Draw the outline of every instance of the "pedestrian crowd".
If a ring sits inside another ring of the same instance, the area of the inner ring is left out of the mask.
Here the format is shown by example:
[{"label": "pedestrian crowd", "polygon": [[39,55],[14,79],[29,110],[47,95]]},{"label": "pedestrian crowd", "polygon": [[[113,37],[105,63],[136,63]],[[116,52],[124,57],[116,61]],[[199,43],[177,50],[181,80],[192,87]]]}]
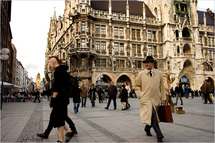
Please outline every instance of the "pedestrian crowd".
[{"label": "pedestrian crowd", "polygon": [[[93,83],[88,89],[86,84],[83,84],[80,88],[78,85],[78,80],[76,76],[72,72],[72,74],[67,73],[68,66],[62,64],[62,60],[55,56],[51,56],[49,60],[49,65],[54,72],[54,86],[50,89],[39,92],[43,95],[51,95],[51,99],[50,103],[51,111],[49,123],[47,128],[44,133],[38,133],[37,136],[46,139],[48,138],[50,133],[53,128],[57,128],[59,140],[57,142],[59,143],[64,142],[68,142],[74,135],[78,134],[74,123],[68,115],[68,106],[70,101],[69,98],[73,97],[74,112],[76,115],[79,111],[80,106],[84,108],[86,107],[86,103],[89,97],[92,109],[96,107],[96,100],[98,96],[99,103],[105,102],[108,104],[104,108],[108,111],[111,103],[113,101],[114,110],[118,109],[116,100],[118,96],[122,105],[122,111],[128,110],[130,107],[129,101],[129,97],[135,98],[139,98],[139,111],[141,122],[142,124],[146,124],[144,131],[145,131],[147,136],[152,136],[150,129],[153,128],[156,134],[157,142],[163,142],[164,135],[163,135],[158,123],[160,122],[158,115],[158,109],[159,105],[166,105],[170,104],[173,108],[177,103],[179,97],[181,101],[181,105],[183,105],[182,97],[184,96],[188,98],[190,93],[193,93],[198,97],[200,92],[203,97],[204,95],[205,102],[206,104],[208,99],[212,105],[212,102],[209,97],[211,90],[209,83],[205,81],[201,88],[201,91],[194,92],[187,86],[182,87],[182,85],[178,83],[174,91],[170,85],[176,78],[170,78],[170,73],[167,73],[163,78],[163,74],[161,72],[154,68],[155,61],[152,56],[148,56],[143,62],[145,65],[146,69],[138,73],[135,84],[134,89],[130,88],[127,82],[124,82],[118,89],[113,81],[110,82],[110,86],[102,90],[102,86],[96,87]],[[68,90],[68,83],[70,83],[74,86],[71,88],[72,92]],[[176,103],[172,103],[172,97],[176,97]],[[65,140],[63,133],[65,129]],[[69,126],[68,128],[65,123],[65,121]]]},{"label": "pedestrian crowd", "polygon": [[35,92],[12,92],[14,93],[5,92],[3,95],[3,100],[1,101],[6,102],[24,102],[31,101],[35,103],[38,99],[39,104],[40,102],[42,98],[42,97],[37,89]]}]

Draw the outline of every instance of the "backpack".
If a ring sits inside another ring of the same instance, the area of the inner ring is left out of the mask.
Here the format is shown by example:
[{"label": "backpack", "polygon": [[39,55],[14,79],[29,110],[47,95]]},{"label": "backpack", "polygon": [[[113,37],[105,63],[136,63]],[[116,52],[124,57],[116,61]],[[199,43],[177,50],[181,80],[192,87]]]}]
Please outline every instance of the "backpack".
[{"label": "backpack", "polygon": [[73,77],[69,75],[67,79],[68,79],[66,89],[66,95],[71,98],[75,97],[73,96],[79,93],[80,95],[79,90],[78,81],[76,77]]}]

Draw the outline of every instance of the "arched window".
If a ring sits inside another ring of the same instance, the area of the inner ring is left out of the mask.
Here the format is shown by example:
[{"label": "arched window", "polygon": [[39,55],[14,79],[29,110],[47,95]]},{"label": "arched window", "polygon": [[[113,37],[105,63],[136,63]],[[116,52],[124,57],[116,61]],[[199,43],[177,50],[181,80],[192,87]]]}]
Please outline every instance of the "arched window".
[{"label": "arched window", "polygon": [[183,48],[183,53],[186,54],[190,54],[191,53],[191,49],[189,45],[187,44],[185,44]]},{"label": "arched window", "polygon": [[180,52],[180,48],[181,47],[177,46],[177,51],[178,55]]},{"label": "arched window", "polygon": [[176,38],[180,37],[179,36],[179,32],[180,31],[176,30]]},{"label": "arched window", "polygon": [[182,36],[185,37],[190,37],[190,31],[186,26],[182,31]]},{"label": "arched window", "polygon": [[154,10],[155,15],[157,16],[157,7],[155,7]]}]

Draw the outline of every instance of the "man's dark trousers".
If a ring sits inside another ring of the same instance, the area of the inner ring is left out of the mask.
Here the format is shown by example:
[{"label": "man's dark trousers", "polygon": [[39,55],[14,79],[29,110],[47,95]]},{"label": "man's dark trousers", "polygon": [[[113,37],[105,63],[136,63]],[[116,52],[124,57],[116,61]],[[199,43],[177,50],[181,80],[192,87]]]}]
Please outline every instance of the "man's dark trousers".
[{"label": "man's dark trousers", "polygon": [[145,130],[146,132],[150,131],[150,129],[152,126],[157,136],[157,138],[164,138],[164,137],[160,129],[157,119],[156,113],[154,107],[152,107],[152,113],[151,122],[151,126],[147,125],[145,126]]},{"label": "man's dark trousers", "polygon": [[205,100],[205,102],[206,104],[208,99],[211,104],[212,102],[212,101],[209,96],[209,93],[206,93],[204,94],[205,98],[204,96]]},{"label": "man's dark trousers", "polygon": [[[53,125],[52,119],[50,119],[48,126],[44,133],[45,135],[49,136],[50,133],[54,126]],[[69,126],[73,132],[76,128],[75,127],[75,125],[71,119],[67,116],[66,121],[69,125]]]},{"label": "man's dark trousers", "polygon": [[41,96],[37,95],[36,94],[34,102],[36,102],[36,100],[37,98],[40,104],[40,97]]},{"label": "man's dark trousers", "polygon": [[[113,98],[114,106],[114,108],[115,110],[117,105],[116,104],[116,98]],[[107,108],[109,108],[110,104],[112,99],[109,99],[107,104]]]}]

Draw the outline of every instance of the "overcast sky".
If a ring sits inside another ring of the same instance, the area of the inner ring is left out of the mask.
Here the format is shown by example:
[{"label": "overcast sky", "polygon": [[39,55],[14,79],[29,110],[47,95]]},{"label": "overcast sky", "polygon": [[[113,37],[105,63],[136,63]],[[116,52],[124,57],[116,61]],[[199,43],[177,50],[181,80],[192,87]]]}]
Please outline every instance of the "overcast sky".
[{"label": "overcast sky", "polygon": [[[16,46],[17,52],[17,58],[28,72],[29,77],[32,77],[36,82],[36,77],[39,72],[42,80],[44,76],[44,69],[45,53],[47,42],[47,34],[49,30],[50,19],[53,15],[54,11],[54,7],[56,7],[56,13],[58,18],[59,15],[63,15],[64,11],[65,4],[65,0],[12,0],[11,26],[12,36],[13,36],[12,43]],[[215,11],[214,4],[215,6],[214,0],[198,0],[198,9],[204,11],[209,7],[213,12]]]}]

